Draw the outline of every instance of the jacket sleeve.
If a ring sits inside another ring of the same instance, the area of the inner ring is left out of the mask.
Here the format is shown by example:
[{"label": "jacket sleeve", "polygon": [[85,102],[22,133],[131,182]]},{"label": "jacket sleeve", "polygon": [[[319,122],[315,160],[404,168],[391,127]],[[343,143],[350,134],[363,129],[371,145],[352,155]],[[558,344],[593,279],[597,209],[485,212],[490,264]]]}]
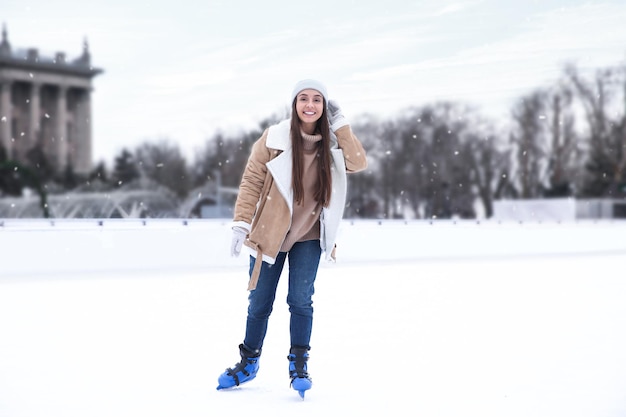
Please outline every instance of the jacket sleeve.
[{"label": "jacket sleeve", "polygon": [[243,227],[250,231],[252,220],[255,214],[261,193],[265,182],[267,171],[266,163],[271,159],[271,151],[266,145],[267,129],[258,141],[254,143],[244,171],[242,177],[234,210],[234,225]]},{"label": "jacket sleeve", "polygon": [[366,153],[361,143],[353,133],[349,125],[347,125],[338,129],[335,133],[338,143],[339,148],[343,151],[346,168],[347,173],[353,173],[361,171],[367,168],[367,162]]}]

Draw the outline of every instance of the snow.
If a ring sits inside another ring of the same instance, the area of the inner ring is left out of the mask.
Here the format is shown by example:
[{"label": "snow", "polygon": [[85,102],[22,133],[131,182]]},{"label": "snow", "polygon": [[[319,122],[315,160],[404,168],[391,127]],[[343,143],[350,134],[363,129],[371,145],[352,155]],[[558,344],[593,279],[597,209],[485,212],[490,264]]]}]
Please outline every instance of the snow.
[{"label": "snow", "polygon": [[626,282],[622,272],[626,263],[626,222],[510,223],[425,221],[405,222],[346,221],[342,226],[336,265],[322,262],[316,286],[314,327],[310,365],[314,384],[303,402],[289,386],[287,356],[289,346],[285,280],[280,287],[256,379],[236,389],[216,392],[217,376],[238,360],[237,346],[243,337],[247,298],[247,258],[229,258],[230,231],[228,221],[13,221],[1,223],[0,322],[0,417],[45,416],[178,416],[237,415],[307,416],[336,415],[505,416],[626,416]]}]

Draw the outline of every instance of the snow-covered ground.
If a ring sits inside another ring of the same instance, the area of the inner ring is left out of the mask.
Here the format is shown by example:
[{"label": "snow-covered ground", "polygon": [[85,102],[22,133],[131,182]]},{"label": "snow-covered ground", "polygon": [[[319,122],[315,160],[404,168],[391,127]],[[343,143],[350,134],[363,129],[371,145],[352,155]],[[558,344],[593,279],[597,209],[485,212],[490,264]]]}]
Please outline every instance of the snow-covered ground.
[{"label": "snow-covered ground", "polygon": [[229,258],[230,231],[228,221],[58,221],[4,220],[0,229],[0,417],[13,417],[254,415],[258,416],[387,415],[446,416],[561,416],[616,417],[626,415],[626,223],[617,221],[560,223],[404,222],[347,221],[342,225],[337,264],[322,263],[316,287],[315,318],[310,367],[315,384],[303,402],[289,386],[286,356],[288,352],[288,320],[284,281],[275,305],[257,379],[233,391],[215,391],[217,375],[238,360],[237,346],[243,337],[247,291],[247,258]]}]

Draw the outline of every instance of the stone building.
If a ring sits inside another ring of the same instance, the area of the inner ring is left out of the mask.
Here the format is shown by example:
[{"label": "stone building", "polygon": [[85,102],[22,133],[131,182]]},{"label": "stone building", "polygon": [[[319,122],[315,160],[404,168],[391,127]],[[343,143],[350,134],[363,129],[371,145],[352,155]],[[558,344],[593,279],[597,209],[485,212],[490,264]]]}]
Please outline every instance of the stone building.
[{"label": "stone building", "polygon": [[53,57],[40,56],[37,49],[31,48],[25,50],[13,49],[9,42],[6,25],[3,25],[0,46],[0,142],[10,159],[24,162],[29,151],[39,147],[50,164],[58,173],[70,166],[77,174],[87,174],[92,168],[91,101],[92,79],[103,70],[92,67],[87,41],[84,42],[82,55],[75,59],[69,61],[63,52],[59,52]]}]

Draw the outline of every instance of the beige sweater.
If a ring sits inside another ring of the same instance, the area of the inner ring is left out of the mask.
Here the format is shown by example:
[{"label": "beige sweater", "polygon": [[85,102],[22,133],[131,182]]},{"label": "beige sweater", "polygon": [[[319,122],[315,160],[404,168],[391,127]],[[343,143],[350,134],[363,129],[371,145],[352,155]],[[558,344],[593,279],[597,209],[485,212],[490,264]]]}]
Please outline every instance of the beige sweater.
[{"label": "beige sweater", "polygon": [[290,250],[294,243],[309,240],[320,239],[320,226],[319,221],[321,208],[321,204],[314,200],[313,196],[318,179],[318,172],[319,166],[317,149],[319,141],[322,139],[321,135],[309,135],[302,132],[304,153],[304,163],[303,182],[304,196],[303,200],[299,205],[294,202],[291,226],[280,249],[282,253]]}]

